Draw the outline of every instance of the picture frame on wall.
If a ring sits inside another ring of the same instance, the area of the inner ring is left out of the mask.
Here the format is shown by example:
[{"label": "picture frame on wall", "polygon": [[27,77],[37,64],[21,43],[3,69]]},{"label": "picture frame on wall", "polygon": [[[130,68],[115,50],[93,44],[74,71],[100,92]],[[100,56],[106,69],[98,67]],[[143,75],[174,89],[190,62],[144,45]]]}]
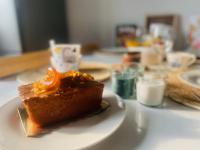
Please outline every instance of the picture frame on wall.
[{"label": "picture frame on wall", "polygon": [[187,36],[187,40],[190,48],[194,50],[200,50],[200,15],[194,15],[190,17],[189,20],[188,31]]},{"label": "picture frame on wall", "polygon": [[156,15],[147,15],[145,21],[145,26],[146,32],[152,35],[152,34],[160,36],[166,40],[168,40],[172,42],[173,44],[173,49],[178,49],[181,47],[182,41],[180,41],[181,37],[180,22],[180,16],[176,14],[158,14]]},{"label": "picture frame on wall", "polygon": [[161,23],[167,25],[172,26],[173,29],[176,33],[179,29],[179,16],[174,14],[165,14],[161,15],[150,15],[146,16],[145,25],[146,30],[149,31],[150,25],[153,23]]}]

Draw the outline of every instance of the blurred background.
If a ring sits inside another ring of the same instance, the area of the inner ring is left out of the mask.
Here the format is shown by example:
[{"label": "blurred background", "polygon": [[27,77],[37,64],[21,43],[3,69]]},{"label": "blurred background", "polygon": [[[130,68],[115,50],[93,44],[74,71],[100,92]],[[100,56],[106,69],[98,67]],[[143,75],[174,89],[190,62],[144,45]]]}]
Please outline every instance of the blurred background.
[{"label": "blurred background", "polygon": [[[50,39],[54,39],[59,43],[80,43],[96,49],[99,48],[114,47],[118,46],[120,47],[127,46],[127,42],[123,43],[124,38],[129,40],[128,45],[134,46],[145,35],[150,33],[160,38],[162,36],[173,41],[173,46],[172,50],[184,50],[192,48],[198,49],[198,42],[194,43],[194,38],[197,42],[199,36],[198,27],[199,24],[198,15],[200,16],[199,1],[195,0],[184,0],[180,1],[176,0],[170,0],[166,1],[162,0],[93,0],[61,0],[57,1],[53,0],[0,0],[0,55],[9,55],[40,50],[48,48]],[[169,29],[174,31],[166,34],[161,32]],[[149,24],[154,23],[154,27]],[[163,24],[168,25],[163,27]]]}]

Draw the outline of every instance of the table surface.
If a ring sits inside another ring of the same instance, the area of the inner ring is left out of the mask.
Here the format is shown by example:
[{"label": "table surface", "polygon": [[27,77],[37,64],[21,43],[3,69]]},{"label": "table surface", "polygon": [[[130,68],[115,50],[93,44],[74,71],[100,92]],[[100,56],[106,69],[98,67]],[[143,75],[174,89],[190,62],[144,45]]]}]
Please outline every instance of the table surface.
[{"label": "table surface", "polygon": [[[184,106],[167,99],[165,99],[163,106],[159,108],[147,107],[140,104],[135,100],[125,100],[126,106],[127,106],[126,117],[123,123],[117,131],[109,137],[100,143],[89,148],[87,150],[139,150],[180,150],[195,150],[200,149],[200,112],[196,110],[188,108]],[[17,88],[18,84],[15,76],[11,76],[0,80],[0,107],[11,99],[17,96]],[[116,55],[112,57],[108,55],[97,55],[87,56],[83,57],[84,60],[91,61],[98,61],[106,63],[119,63],[120,59],[119,60],[120,56]],[[105,84],[107,89],[110,89],[111,84],[108,80]]]}]

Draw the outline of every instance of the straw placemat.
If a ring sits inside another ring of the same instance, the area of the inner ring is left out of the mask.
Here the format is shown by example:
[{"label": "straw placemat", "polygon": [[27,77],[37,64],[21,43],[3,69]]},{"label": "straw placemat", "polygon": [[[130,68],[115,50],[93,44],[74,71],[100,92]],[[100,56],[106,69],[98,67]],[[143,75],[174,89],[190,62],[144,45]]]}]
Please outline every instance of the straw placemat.
[{"label": "straw placemat", "polygon": [[[186,106],[200,110],[200,89],[189,85],[184,82],[180,80],[179,75],[185,71],[187,70],[181,70],[183,71],[169,72],[167,76],[166,81],[167,86],[165,95],[169,97],[173,100]],[[199,95],[199,99],[198,97]]]}]

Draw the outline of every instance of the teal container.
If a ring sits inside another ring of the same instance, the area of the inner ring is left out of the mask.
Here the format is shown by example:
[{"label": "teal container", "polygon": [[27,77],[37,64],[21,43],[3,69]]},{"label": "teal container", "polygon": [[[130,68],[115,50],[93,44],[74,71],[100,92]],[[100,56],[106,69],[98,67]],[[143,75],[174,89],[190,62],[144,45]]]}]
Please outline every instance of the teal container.
[{"label": "teal container", "polygon": [[122,70],[113,70],[112,73],[112,90],[117,94],[124,99],[136,99],[136,83],[139,76],[141,76],[141,75],[143,71],[140,66],[136,63],[132,63],[132,64],[128,66],[124,66],[120,69]]}]

